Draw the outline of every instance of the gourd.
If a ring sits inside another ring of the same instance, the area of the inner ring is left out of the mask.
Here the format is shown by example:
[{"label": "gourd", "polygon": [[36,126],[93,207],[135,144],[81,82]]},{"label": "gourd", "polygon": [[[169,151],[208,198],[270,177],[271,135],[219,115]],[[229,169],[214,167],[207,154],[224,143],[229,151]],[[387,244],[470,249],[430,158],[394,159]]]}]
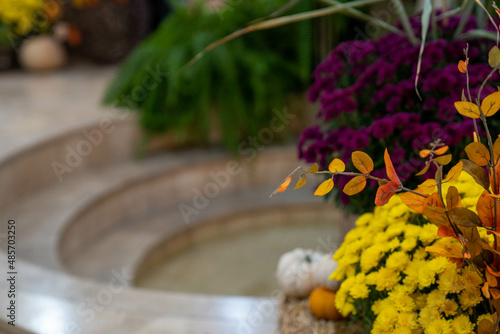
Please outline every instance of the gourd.
[{"label": "gourd", "polygon": [[51,36],[43,35],[31,38],[25,41],[21,46],[19,54],[19,60],[23,68],[32,71],[45,71],[58,69],[64,66],[67,61],[66,52],[61,44],[56,39]]},{"label": "gourd", "polygon": [[335,299],[336,293],[333,291],[321,286],[319,286],[312,291],[309,297],[309,304],[311,311],[316,318],[320,319],[336,321],[337,320],[341,320],[342,316],[337,309],[335,305]]},{"label": "gourd", "polygon": [[316,286],[317,283],[314,274],[314,269],[317,262],[323,254],[315,251],[298,248],[290,252],[283,254],[279,261],[277,271],[277,277],[280,287],[286,296],[290,297],[301,298],[306,298]]}]

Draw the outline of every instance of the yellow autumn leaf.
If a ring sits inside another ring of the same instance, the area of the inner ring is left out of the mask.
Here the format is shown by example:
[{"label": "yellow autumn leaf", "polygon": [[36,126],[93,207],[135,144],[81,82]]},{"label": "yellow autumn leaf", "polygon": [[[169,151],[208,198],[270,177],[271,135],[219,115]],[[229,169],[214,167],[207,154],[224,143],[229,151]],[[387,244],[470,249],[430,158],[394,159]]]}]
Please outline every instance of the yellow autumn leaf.
[{"label": "yellow autumn leaf", "polygon": [[429,194],[433,193],[436,187],[436,180],[434,179],[428,179],[418,186],[419,192],[423,193],[424,194]]},{"label": "yellow autumn leaf", "polygon": [[356,169],[357,168],[361,173],[365,174],[369,174],[374,169],[374,165],[373,161],[369,155],[361,151],[356,151],[352,153],[352,162]]},{"label": "yellow autumn leaf", "polygon": [[425,166],[421,171],[416,174],[416,176],[419,176],[424,174],[429,170],[430,166],[429,161],[427,161]]},{"label": "yellow autumn leaf", "polygon": [[291,176],[288,176],[285,180],[280,186],[278,189],[278,192],[281,193],[285,191],[289,185],[291,181]]},{"label": "yellow autumn leaf", "polygon": [[307,173],[317,173],[318,171],[318,167],[317,163],[315,163],[309,168],[310,169],[305,172]]},{"label": "yellow autumn leaf", "polygon": [[345,165],[343,161],[337,158],[336,158],[330,163],[329,168],[329,170],[333,173],[337,172],[341,172],[345,171]]},{"label": "yellow autumn leaf", "polygon": [[496,46],[495,46],[491,48],[488,54],[488,63],[492,69],[500,65],[500,49]]},{"label": "yellow autumn leaf", "polygon": [[480,166],[484,166],[487,165],[490,159],[490,154],[488,148],[483,144],[479,142],[474,142],[472,143],[471,143],[465,147],[465,151],[470,161],[474,162],[475,163]]},{"label": "yellow autumn leaf", "polygon": [[349,181],[345,186],[343,190],[344,193],[350,196],[354,195],[360,192],[365,188],[366,184],[366,178],[363,176],[357,176]]},{"label": "yellow autumn leaf", "polygon": [[482,101],[481,106],[481,110],[486,117],[488,117],[492,116],[497,113],[497,112],[500,108],[500,92],[497,91],[489,95]]},{"label": "yellow autumn leaf", "polygon": [[463,102],[459,101],[454,103],[455,107],[460,114],[467,117],[475,119],[480,117],[479,107],[475,104],[470,102]]},{"label": "yellow autumn leaf", "polygon": [[450,163],[452,158],[452,155],[450,154],[446,154],[448,155],[441,156],[434,159],[435,162],[440,164],[441,165],[446,165]]},{"label": "yellow autumn leaf", "polygon": [[319,185],[314,194],[314,195],[319,196],[323,196],[330,192],[333,189],[334,183],[332,179],[328,179]]},{"label": "yellow autumn leaf", "polygon": [[446,177],[444,180],[444,182],[452,182],[456,180],[457,180],[461,173],[463,168],[463,162],[461,161],[451,168]]},{"label": "yellow autumn leaf", "polygon": [[306,176],[304,174],[302,175],[301,175],[294,188],[294,190],[298,189],[302,187],[306,184],[307,180]]}]

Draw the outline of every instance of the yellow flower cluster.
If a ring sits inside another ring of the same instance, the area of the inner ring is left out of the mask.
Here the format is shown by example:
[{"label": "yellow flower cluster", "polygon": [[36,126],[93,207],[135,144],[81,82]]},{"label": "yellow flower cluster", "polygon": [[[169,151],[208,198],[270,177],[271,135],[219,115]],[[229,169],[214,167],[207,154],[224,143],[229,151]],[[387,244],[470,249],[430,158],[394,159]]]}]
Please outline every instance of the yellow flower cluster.
[{"label": "yellow flower cluster", "polygon": [[0,0],[0,22],[10,28],[15,33],[19,35],[25,35],[37,28],[36,24],[42,24],[41,18],[36,15],[42,12],[45,4],[43,0]]},{"label": "yellow flower cluster", "polygon": [[[466,268],[459,268],[445,257],[439,257],[425,251],[425,247],[439,243],[459,243],[455,238],[438,238],[437,227],[421,217],[417,218],[413,212],[402,203],[398,196],[394,196],[388,204],[382,207],[377,207],[374,212],[362,215],[356,222],[357,227],[347,234],[343,243],[334,255],[334,259],[338,262],[338,269],[332,274],[331,279],[344,280],[336,296],[336,306],[344,316],[351,314],[366,318],[371,316],[372,326],[371,334],[391,333],[462,334],[473,333],[478,319],[472,309],[483,301],[480,288],[482,280],[478,274]],[[455,183],[458,189],[467,189],[467,197],[462,198],[462,205],[474,211],[477,199],[483,191],[469,175],[463,174]],[[485,231],[481,231],[481,237],[491,242]],[[448,186],[442,185],[446,194]]]}]

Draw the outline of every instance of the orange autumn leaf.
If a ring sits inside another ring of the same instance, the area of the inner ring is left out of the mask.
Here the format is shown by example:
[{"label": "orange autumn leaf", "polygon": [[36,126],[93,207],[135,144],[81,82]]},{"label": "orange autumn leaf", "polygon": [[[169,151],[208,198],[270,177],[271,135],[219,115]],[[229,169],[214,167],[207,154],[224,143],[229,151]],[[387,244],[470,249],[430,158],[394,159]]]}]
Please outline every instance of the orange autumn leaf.
[{"label": "orange autumn leaf", "polygon": [[491,294],[491,295],[495,300],[500,298],[500,289],[492,288],[490,288],[489,291]]},{"label": "orange autumn leaf", "polygon": [[458,68],[461,73],[466,73],[467,71],[468,58],[466,61],[460,60],[458,64]]},{"label": "orange autumn leaf", "polygon": [[488,281],[487,283],[486,281],[481,289],[482,292],[484,297],[488,299],[490,298],[489,287]]},{"label": "orange autumn leaf", "polygon": [[479,142],[479,139],[477,134],[474,130],[473,134],[473,138],[474,142]]},{"label": "orange autumn leaf", "polygon": [[397,184],[398,186],[401,185],[401,182],[398,177],[396,172],[389,155],[387,148],[386,147],[384,154],[384,159],[386,167],[386,172],[389,179]]},{"label": "orange autumn leaf", "polygon": [[291,176],[288,176],[283,183],[279,186],[278,191],[280,193],[284,192],[287,188],[289,185],[291,181]]},{"label": "orange autumn leaf", "polygon": [[[500,194],[500,164],[497,164],[494,170],[495,170],[494,174],[492,169],[490,169],[489,178],[490,183],[492,192],[495,194]],[[495,173],[495,178],[493,177],[494,175]]]},{"label": "orange autumn leaf", "polygon": [[485,273],[486,280],[491,287],[496,287],[498,285],[498,281],[497,277],[493,276],[490,272],[486,270]]},{"label": "orange autumn leaf", "polygon": [[400,183],[398,183],[394,181],[390,181],[390,182],[380,186],[379,187],[376,194],[375,204],[378,206],[382,206],[388,203],[388,202],[393,195],[397,192],[401,190],[400,187]]},{"label": "orange autumn leaf", "polygon": [[500,272],[495,272],[485,261],[486,268],[488,272],[492,275],[496,277],[500,277]]},{"label": "orange autumn leaf", "polygon": [[368,154],[365,153],[360,151],[356,151],[352,153],[352,162],[356,169],[357,168],[361,173],[365,174],[369,174],[374,169],[374,165],[373,161]]},{"label": "orange autumn leaf", "polygon": [[500,156],[500,138],[497,138],[494,143],[493,147],[494,157],[495,162],[497,162]]},{"label": "orange autumn leaf", "polygon": [[460,246],[453,244],[435,244],[430,246],[425,247],[425,251],[430,252],[432,252],[446,257],[453,258],[463,258],[462,249]]},{"label": "orange autumn leaf", "polygon": [[467,117],[471,118],[476,119],[480,117],[480,112],[478,107],[476,104],[469,102],[464,102],[460,101],[454,103],[455,107],[460,114]]},{"label": "orange autumn leaf", "polygon": [[329,168],[330,172],[334,173],[337,172],[344,172],[345,170],[345,165],[343,161],[337,158],[336,158],[330,163]]},{"label": "orange autumn leaf", "polygon": [[410,192],[406,192],[400,196],[401,201],[407,206],[411,209],[418,213],[424,214],[424,210],[427,205],[427,198]]},{"label": "orange autumn leaf", "polygon": [[419,155],[421,158],[425,158],[429,155],[431,151],[428,149],[424,149],[420,151],[419,154]]},{"label": "orange autumn leaf", "polygon": [[500,227],[500,206],[495,198],[492,198],[486,190],[485,190],[478,199],[476,208],[479,218],[484,226],[489,227],[493,227],[495,223],[495,205],[496,203],[497,209],[496,225]]},{"label": "orange autumn leaf", "polygon": [[343,190],[344,193],[350,196],[354,195],[360,192],[365,188],[366,184],[366,178],[363,176],[357,176],[349,181],[345,186]]},{"label": "orange autumn leaf", "polygon": [[319,196],[323,196],[330,192],[333,188],[334,184],[333,180],[331,178],[321,183],[316,190],[314,194],[314,195]]},{"label": "orange autumn leaf", "polygon": [[488,148],[483,144],[479,142],[473,142],[466,146],[465,151],[470,161],[474,162],[475,163],[480,166],[484,166],[487,165],[490,159],[490,154]]},{"label": "orange autumn leaf", "polygon": [[435,150],[434,153],[437,155],[441,155],[447,152],[449,148],[448,146],[444,146],[442,147],[441,147]]},{"label": "orange autumn leaf", "polygon": [[430,195],[425,199],[425,206],[429,206],[428,205],[432,206],[439,207],[443,208],[444,206],[442,202],[441,201],[439,194],[435,193],[434,193]]}]

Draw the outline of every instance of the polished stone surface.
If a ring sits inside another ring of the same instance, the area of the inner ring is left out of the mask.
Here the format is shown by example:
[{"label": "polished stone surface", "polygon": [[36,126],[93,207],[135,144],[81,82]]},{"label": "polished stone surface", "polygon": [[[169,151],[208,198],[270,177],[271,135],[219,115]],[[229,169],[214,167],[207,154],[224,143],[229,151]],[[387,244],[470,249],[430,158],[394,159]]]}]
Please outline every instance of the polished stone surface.
[{"label": "polished stone surface", "polygon": [[[159,156],[137,159],[134,155],[139,134],[132,115],[124,118],[112,110],[104,110],[98,103],[104,89],[114,72],[114,68],[81,65],[59,72],[32,75],[22,72],[0,73],[0,199],[0,268],[6,269],[6,223],[9,218],[17,221],[17,324],[33,332],[47,334],[72,333],[107,334],[111,333],[234,334],[264,334],[277,332],[277,294],[261,298],[165,292],[131,287],[133,273],[143,266],[145,256],[174,235],[205,223],[231,216],[231,211],[258,210],[264,205],[293,205],[305,199],[311,200],[310,189],[304,189],[289,197],[283,195],[275,201],[266,199],[271,182],[282,179],[298,162],[295,157],[295,148],[266,148],[258,159],[245,164],[246,172],[240,173],[211,201],[211,205],[190,223],[179,220],[179,205],[193,202],[193,190],[210,182],[209,172],[221,172],[232,158],[220,151],[200,151],[168,152]],[[75,148],[87,139],[82,132],[101,129],[103,119],[111,119],[117,129],[110,133],[60,179],[52,167],[53,161],[64,162],[69,148]],[[0,288],[0,302],[5,306],[8,287],[3,279]],[[210,235],[215,230],[207,228],[187,235]],[[234,228],[229,218],[224,226]],[[0,319],[6,321],[6,313],[0,312]],[[158,220],[166,213],[169,219]]]}]

